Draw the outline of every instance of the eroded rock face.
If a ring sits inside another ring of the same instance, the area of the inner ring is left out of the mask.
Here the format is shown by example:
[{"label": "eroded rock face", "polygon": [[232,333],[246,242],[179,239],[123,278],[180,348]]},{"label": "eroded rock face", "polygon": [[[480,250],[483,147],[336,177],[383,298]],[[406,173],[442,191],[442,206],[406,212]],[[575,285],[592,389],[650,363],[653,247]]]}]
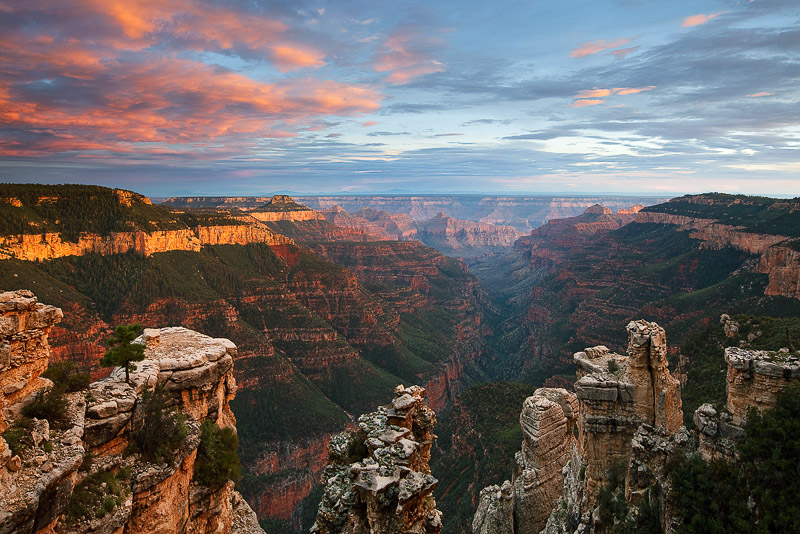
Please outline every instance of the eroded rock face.
[{"label": "eroded rock face", "polygon": [[395,389],[395,397],[391,404],[359,418],[358,427],[332,437],[328,447],[329,461],[323,473],[324,492],[315,523],[310,532],[323,534],[344,533],[352,534],[383,533],[439,533],[442,527],[441,514],[437,509],[432,493],[438,482],[431,474],[429,466],[430,450],[435,438],[433,430],[436,420],[435,413],[423,404],[426,393],[423,388],[416,386],[406,388],[401,385]]},{"label": "eroded rock face", "polygon": [[91,253],[95,253],[104,255],[125,253],[131,251],[148,256],[154,253],[179,250],[188,251],[199,251],[203,245],[262,243],[277,245],[292,243],[291,239],[271,231],[257,221],[252,219],[239,225],[216,225],[172,230],[117,232],[112,232],[106,236],[84,233],[75,242],[64,240],[59,233],[27,234],[0,236],[0,259],[13,258],[31,261],[39,261],[74,255],[80,256]]},{"label": "eroded rock face", "polygon": [[539,532],[544,526],[563,490],[562,470],[568,462],[575,445],[574,431],[578,413],[578,400],[575,394],[560,388],[540,388],[524,401],[520,418],[523,435],[522,450],[516,454],[513,482],[505,481],[502,487],[491,486],[481,491],[479,506],[473,521],[474,534],[498,532],[518,533]]},{"label": "eroded rock face", "polygon": [[680,429],[682,418],[679,381],[668,373],[666,357],[666,340],[664,330],[656,324],[642,320],[628,323],[628,356],[613,354],[603,345],[576,353],[574,357],[578,370],[578,380],[575,385],[577,395],[580,401],[580,429],[579,446],[585,465],[587,493],[591,505],[600,488],[605,484],[608,471],[615,462],[627,462],[631,454],[631,442],[638,427],[643,423],[675,433]]},{"label": "eroded rock face", "polygon": [[[196,482],[194,474],[202,420],[211,420],[219,426],[235,428],[235,419],[228,404],[237,391],[232,372],[236,346],[227,339],[216,339],[182,328],[147,329],[135,342],[145,343],[145,360],[137,363],[129,384],[121,367],[114,370],[108,378],[90,385],[88,393],[67,394],[67,422],[53,426],[46,420],[33,420],[29,429],[30,443],[26,442],[19,455],[11,455],[5,441],[0,438],[0,533],[123,533],[230,533],[263,534],[249,506],[234,489],[231,481],[211,489]],[[62,317],[59,309],[39,304],[29,291],[0,294],[3,364],[0,368],[0,399],[4,407],[1,432],[18,416],[18,406],[48,382],[38,377],[48,364],[47,331]],[[170,397],[170,403],[186,416],[187,441],[163,464],[152,464],[128,450],[133,422],[142,417],[140,405],[143,392],[161,386]],[[113,497],[116,506],[108,513],[64,521],[64,515],[78,485],[97,474],[118,477],[121,492]],[[86,453],[92,453],[88,464]]]}]

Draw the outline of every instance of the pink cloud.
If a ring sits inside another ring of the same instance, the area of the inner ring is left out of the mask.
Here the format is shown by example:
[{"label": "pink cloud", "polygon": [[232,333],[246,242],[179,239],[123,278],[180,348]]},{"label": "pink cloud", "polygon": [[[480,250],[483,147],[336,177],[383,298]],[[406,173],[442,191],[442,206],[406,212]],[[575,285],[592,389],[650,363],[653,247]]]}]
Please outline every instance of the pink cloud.
[{"label": "pink cloud", "polygon": [[379,124],[378,122],[374,121],[367,121],[362,123],[362,127],[370,127]]},{"label": "pink cloud", "polygon": [[445,68],[443,64],[432,57],[432,51],[443,43],[440,38],[427,35],[422,28],[411,26],[405,26],[397,29],[390,34],[373,64],[374,70],[378,72],[389,72],[386,81],[393,84],[404,84],[422,75],[443,71]]},{"label": "pink cloud", "polygon": [[631,38],[622,38],[611,41],[603,39],[581,43],[576,48],[571,51],[570,56],[578,58],[596,54],[600,52],[622,46],[630,42]]},{"label": "pink cloud", "polygon": [[751,98],[756,98],[775,95],[773,94],[775,93],[767,92],[760,92],[752,94],[746,95],[746,97]]},{"label": "pink cloud", "polygon": [[[5,12],[41,15],[36,35],[23,27],[0,34],[0,55],[3,59],[5,80],[0,80],[0,128],[28,132],[28,136],[0,137],[0,154],[29,156],[68,151],[99,151],[164,155],[225,150],[226,145],[244,151],[255,145],[251,138],[288,137],[296,135],[292,130],[315,129],[324,117],[364,115],[378,110],[382,96],[372,88],[310,77],[261,81],[217,66],[178,57],[180,51],[232,51],[236,54],[255,53],[270,60],[281,71],[321,67],[325,56],[311,44],[299,41],[285,23],[256,14],[249,14],[228,5],[215,5],[193,0],[66,0],[62,2],[32,1],[5,8]],[[40,83],[41,91],[10,90],[34,82]],[[92,28],[91,36],[84,33],[87,26]]]},{"label": "pink cloud", "polygon": [[639,45],[634,47],[624,48],[612,51],[611,53],[615,56],[619,58],[623,58],[627,56],[629,54],[639,49]]},{"label": "pink cloud", "polygon": [[605,102],[605,100],[599,99],[583,99],[581,100],[577,100],[572,103],[572,107],[578,108],[583,107],[592,106],[601,104]]},{"label": "pink cloud", "polygon": [[608,89],[601,89],[596,88],[589,90],[582,90],[572,97],[575,99],[579,99],[592,98],[603,97],[611,95],[612,91]]},{"label": "pink cloud", "polygon": [[693,27],[701,25],[706,23],[720,15],[724,13],[722,12],[711,14],[700,14],[694,15],[684,18],[681,24],[682,27]]},{"label": "pink cloud", "polygon": [[647,91],[650,91],[656,88],[656,86],[644,86],[646,87],[632,88],[628,87],[624,88],[614,88],[611,90],[614,94],[619,95],[625,95],[634,94]]}]

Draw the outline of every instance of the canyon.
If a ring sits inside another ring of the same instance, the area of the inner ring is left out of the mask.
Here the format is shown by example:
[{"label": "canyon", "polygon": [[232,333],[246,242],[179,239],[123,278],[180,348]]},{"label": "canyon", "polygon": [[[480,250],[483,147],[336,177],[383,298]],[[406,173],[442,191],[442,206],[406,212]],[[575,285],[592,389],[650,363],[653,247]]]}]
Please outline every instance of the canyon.
[{"label": "canyon", "polygon": [[[313,521],[328,461],[343,469],[364,460],[330,457],[340,429],[357,426],[356,414],[368,412],[400,383],[419,383],[425,388],[425,406],[439,413],[440,435],[427,469],[438,481],[422,501],[435,497],[445,533],[468,529],[475,509],[483,510],[480,532],[508,532],[508,516],[528,530],[544,528],[553,507],[572,510],[577,494],[558,504],[565,488],[591,500],[607,482],[608,462],[642,453],[645,442],[674,448],[676,420],[682,420],[676,380],[686,385],[694,355],[682,348],[684,341],[725,313],[738,317],[744,313],[790,318],[800,315],[794,203],[723,195],[698,195],[650,206],[652,199],[539,199],[375,197],[315,197],[319,203],[293,197],[173,199],[158,205],[135,193],[100,188],[77,191],[117,215],[86,224],[76,205],[42,186],[16,187],[0,208],[7,254],[0,261],[0,288],[32,288],[41,299],[64,310],[62,321],[49,327],[50,360],[68,360],[91,369],[94,380],[105,380],[109,372],[96,366],[113,325],[139,321],[148,328],[174,324],[235,342],[236,396],[227,402],[236,418],[244,475],[237,488],[260,518],[273,528],[306,531]],[[683,410],[702,422],[701,451],[708,458],[729,457],[741,432],[730,411],[704,406],[695,394]],[[670,332],[672,344],[663,343],[657,329],[646,326],[641,347],[659,346],[659,355],[622,356],[613,352],[628,343],[618,325],[650,316]],[[674,370],[655,404],[628,384],[646,384],[651,369],[665,370],[668,359]],[[595,466],[562,479],[560,472],[575,456],[576,449]],[[508,425],[507,411],[517,418],[524,398],[523,425]],[[470,385],[495,380],[523,380],[520,384]],[[374,507],[375,501],[364,494],[359,506]],[[610,402],[611,391],[633,404]],[[642,435],[637,420],[657,429]],[[636,460],[660,470],[652,457]],[[765,382],[770,395],[784,386]],[[574,353],[585,352],[576,373]],[[16,377],[7,387],[26,387]],[[743,331],[757,332],[739,319]],[[370,522],[360,511],[356,523]],[[616,436],[607,426],[624,427]]]},{"label": "canyon", "polygon": [[[440,409],[453,402],[486,348],[483,313],[488,302],[464,264],[415,242],[373,242],[353,240],[354,231],[331,224],[287,198],[276,197],[263,212],[281,214],[273,220],[257,220],[248,213],[168,211],[144,201],[132,204],[153,219],[191,227],[178,230],[197,237],[190,248],[168,245],[160,249],[103,249],[56,257],[36,233],[28,257],[48,258],[40,262],[11,258],[2,261],[0,284],[4,287],[32,287],[43,297],[68,311],[65,320],[51,332],[52,358],[68,360],[91,369],[95,379],[107,374],[95,365],[113,324],[140,322],[146,326],[177,324],[237,342],[237,364],[233,372],[239,384],[237,397],[229,403],[237,415],[244,474],[242,492],[261,517],[300,524],[295,510],[320,481],[330,434],[356,414],[369,408],[398,383],[411,380],[426,384],[430,406]],[[114,232],[105,234],[84,232],[61,241],[114,239]],[[39,213],[38,192],[31,204],[19,202],[33,219]],[[111,206],[122,206],[113,192],[90,190],[91,195],[106,195]],[[142,234],[153,235],[163,231],[139,222]],[[53,226],[53,218],[36,217],[39,227]],[[297,425],[297,406],[302,406],[304,425]],[[237,229],[238,233],[220,234],[219,227]],[[47,209],[60,206],[56,196]],[[65,216],[58,224],[70,224]]]}]

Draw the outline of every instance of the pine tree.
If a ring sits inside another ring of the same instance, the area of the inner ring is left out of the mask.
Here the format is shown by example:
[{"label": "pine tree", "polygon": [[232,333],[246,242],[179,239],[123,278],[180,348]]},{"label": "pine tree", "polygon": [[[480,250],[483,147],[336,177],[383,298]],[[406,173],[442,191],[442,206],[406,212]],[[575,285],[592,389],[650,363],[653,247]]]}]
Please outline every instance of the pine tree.
[{"label": "pine tree", "polygon": [[142,361],[144,358],[144,345],[132,343],[142,328],[141,324],[137,323],[129,325],[117,325],[115,328],[115,334],[107,339],[110,347],[100,360],[100,365],[104,367],[112,367],[119,366],[124,367],[125,373],[126,383],[129,383],[129,370],[136,370],[136,365],[132,362]]}]

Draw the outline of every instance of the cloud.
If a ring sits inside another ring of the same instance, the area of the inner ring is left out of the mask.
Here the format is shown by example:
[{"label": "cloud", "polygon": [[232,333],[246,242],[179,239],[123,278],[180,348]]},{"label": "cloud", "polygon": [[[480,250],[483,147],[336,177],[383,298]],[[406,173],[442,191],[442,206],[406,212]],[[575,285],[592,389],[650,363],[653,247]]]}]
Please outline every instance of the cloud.
[{"label": "cloud", "polygon": [[614,50],[610,53],[619,58],[624,58],[629,54],[638,50],[641,46],[636,46]]},{"label": "cloud", "polygon": [[700,14],[689,16],[683,19],[681,26],[684,27],[693,27],[705,24],[706,23],[724,13],[725,12],[718,12],[713,14]]},{"label": "cloud", "polygon": [[759,93],[755,93],[746,95],[747,98],[756,98],[768,96],[773,96],[774,94],[775,93],[767,92],[757,92]]},{"label": "cloud", "polygon": [[414,79],[424,75],[444,71],[445,67],[442,63],[432,57],[435,51],[444,43],[441,38],[431,35],[432,30],[422,25],[414,24],[408,24],[397,28],[390,33],[373,63],[374,70],[378,72],[387,72],[388,76],[384,79],[389,83],[401,85],[406,84]]},{"label": "cloud", "polygon": [[294,77],[265,82],[220,66],[203,63],[193,52],[209,51],[246,57],[257,52],[281,72],[325,65],[315,45],[302,42],[286,23],[238,7],[186,0],[165,3],[152,0],[74,0],[61,3],[21,3],[5,10],[0,25],[0,154],[27,155],[71,151],[112,152],[122,154],[168,154],[221,151],[207,142],[237,143],[243,150],[257,145],[257,138],[279,138],[295,135],[294,130],[319,130],[319,119],[332,115],[349,116],[377,112],[382,96],[372,88],[319,78]]},{"label": "cloud", "polygon": [[458,136],[462,136],[465,134],[461,133],[442,133],[438,134],[435,134],[434,137],[447,137]]},{"label": "cloud", "polygon": [[590,90],[583,90],[578,92],[573,98],[578,99],[591,98],[604,97],[612,94],[612,91],[608,89],[601,89],[595,88]]},{"label": "cloud", "polygon": [[581,100],[577,100],[572,103],[572,107],[578,108],[583,107],[592,106],[601,104],[605,102],[605,100],[599,99],[583,99]]},{"label": "cloud", "polygon": [[573,49],[570,54],[570,57],[580,58],[596,54],[602,51],[620,47],[630,42],[631,38],[619,38],[621,39],[611,40],[600,39],[593,41],[580,43],[577,48]]},{"label": "cloud", "polygon": [[379,124],[378,122],[374,121],[367,121],[362,123],[362,127],[370,127]]},{"label": "cloud", "polygon": [[651,85],[643,87],[634,88],[636,87],[613,88],[611,91],[612,93],[620,96],[625,95],[634,94],[647,91],[650,91],[656,88],[656,86]]}]

